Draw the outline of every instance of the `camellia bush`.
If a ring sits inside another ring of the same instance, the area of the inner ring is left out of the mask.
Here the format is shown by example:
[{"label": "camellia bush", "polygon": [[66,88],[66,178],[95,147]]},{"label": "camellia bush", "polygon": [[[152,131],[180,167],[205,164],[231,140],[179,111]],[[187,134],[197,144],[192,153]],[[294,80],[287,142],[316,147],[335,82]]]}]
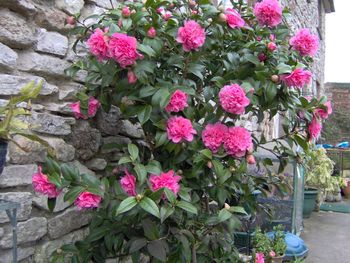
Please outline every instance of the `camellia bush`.
[{"label": "camellia bush", "polygon": [[[98,20],[95,24],[87,26],[77,17],[70,17],[68,23],[77,23],[73,33],[77,35],[78,41],[86,43],[91,54],[67,70],[72,77],[81,70],[87,72],[85,93],[78,93],[79,100],[70,106],[77,118],[88,119],[93,117],[98,109],[108,112],[112,105],[119,107],[124,117],[141,124],[144,132],[143,143],[129,144],[123,148],[125,154],[116,166],[106,170],[101,178],[82,174],[65,164],[60,164],[53,159],[48,159],[33,177],[33,185],[36,191],[48,196],[49,207],[53,210],[56,196],[64,193],[64,200],[73,203],[80,209],[90,209],[94,215],[88,236],[82,241],[65,245],[54,254],[55,261],[71,258],[72,262],[104,262],[105,258],[131,259],[135,262],[237,262],[238,254],[234,244],[233,233],[240,226],[239,216],[254,211],[256,204],[253,192],[260,189],[264,194],[272,183],[281,185],[278,178],[273,176],[255,177],[247,173],[247,165],[254,164],[272,165],[271,160],[254,157],[259,149],[268,149],[280,159],[280,172],[290,160],[300,159],[296,148],[307,149],[309,145],[320,133],[322,122],[332,110],[325,98],[302,97],[302,89],[311,83],[312,74],[308,69],[318,48],[318,39],[307,28],[291,33],[286,23],[289,13],[275,0],[264,0],[251,8],[241,1],[231,1],[233,8],[215,7],[209,0],[189,1],[164,1],[148,0],[121,3],[101,15],[90,17]],[[268,141],[263,135],[237,124],[243,114],[249,114],[261,123],[267,118],[280,117],[284,132],[281,137]]]}]

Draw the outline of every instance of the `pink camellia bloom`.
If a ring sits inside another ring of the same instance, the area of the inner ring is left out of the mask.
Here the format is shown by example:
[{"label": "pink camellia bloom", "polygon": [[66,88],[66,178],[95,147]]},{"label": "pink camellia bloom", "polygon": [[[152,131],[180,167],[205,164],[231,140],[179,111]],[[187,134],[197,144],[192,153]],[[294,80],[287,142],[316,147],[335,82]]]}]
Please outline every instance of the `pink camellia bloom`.
[{"label": "pink camellia bloom", "polygon": [[124,68],[127,66],[133,65],[137,59],[142,57],[142,55],[138,53],[137,48],[137,42],[136,38],[120,33],[114,33],[111,38],[109,42],[109,55],[118,62],[121,67]]},{"label": "pink camellia bloom", "polygon": [[303,29],[299,30],[295,35],[295,36],[290,39],[290,44],[294,50],[298,51],[299,52],[301,56],[314,56],[317,52],[319,44],[319,41],[317,36],[310,33],[309,29]]},{"label": "pink camellia bloom", "polygon": [[275,257],[276,255],[276,253],[274,251],[270,251],[269,253],[270,257]]},{"label": "pink camellia bloom", "polygon": [[87,41],[87,44],[91,53],[101,62],[102,61],[108,59],[108,43],[109,37],[104,34],[108,31],[106,28],[104,33],[101,29],[97,28]]},{"label": "pink camellia bloom", "polygon": [[255,256],[255,263],[265,263],[264,256],[264,254],[262,253],[256,253]]},{"label": "pink camellia bloom", "polygon": [[281,78],[285,83],[288,87],[301,88],[310,83],[312,78],[312,74],[311,72],[307,70],[303,70],[302,68],[297,68],[288,75],[281,76]]},{"label": "pink camellia bloom", "polygon": [[322,119],[326,119],[328,118],[331,113],[332,115],[332,106],[330,101],[328,101],[324,103],[324,106],[328,109],[326,110],[319,108],[315,110],[315,115],[320,118]]},{"label": "pink camellia bloom", "polygon": [[168,112],[178,112],[184,110],[188,105],[187,103],[188,95],[184,92],[180,90],[176,90],[171,96],[171,97],[168,104],[165,109]]},{"label": "pink camellia bloom", "polygon": [[246,95],[243,89],[237,84],[233,84],[231,85],[227,85],[222,88],[219,93],[219,97],[220,103],[223,109],[228,112],[234,114],[243,114],[245,110],[245,107],[249,105],[250,101],[246,96]]},{"label": "pink camellia bloom", "polygon": [[181,176],[174,174],[176,173],[172,170],[169,171],[165,173],[164,172],[159,175],[156,175],[152,174],[149,179],[151,186],[152,191],[156,191],[162,188],[166,188],[172,191],[176,196],[180,189],[180,186],[178,182],[181,180]]},{"label": "pink camellia bloom", "polygon": [[308,127],[309,136],[310,140],[316,139],[318,138],[320,134],[322,129],[322,125],[320,121],[314,116],[311,121]]},{"label": "pink camellia bloom", "polygon": [[131,12],[128,6],[126,6],[122,8],[122,16],[126,18],[130,16]]},{"label": "pink camellia bloom", "polygon": [[274,42],[269,42],[267,45],[268,50],[272,52],[276,50],[277,46]]},{"label": "pink camellia bloom", "polygon": [[264,1],[255,4],[254,9],[254,14],[259,22],[260,26],[267,26],[272,27],[276,26],[282,22],[282,9],[280,5],[277,0],[262,0]]},{"label": "pink camellia bloom", "polygon": [[91,117],[95,116],[95,115],[97,111],[100,106],[100,102],[92,96],[89,97],[88,106],[88,115]]},{"label": "pink camellia bloom", "polygon": [[133,84],[137,82],[137,77],[133,71],[131,70],[129,70],[127,75],[128,81],[129,84]]},{"label": "pink camellia bloom", "polygon": [[61,191],[59,191],[55,185],[49,181],[48,176],[42,173],[42,167],[38,165],[38,169],[37,173],[33,174],[32,177],[32,184],[35,191],[35,192],[48,196],[48,198],[55,198],[59,195]]},{"label": "pink camellia bloom", "polygon": [[80,101],[70,104],[69,105],[69,106],[74,114],[75,118],[77,119],[81,118],[83,119],[87,119],[87,115],[86,117],[85,115],[81,113],[80,105]]},{"label": "pink camellia bloom", "polygon": [[171,18],[172,14],[171,12],[164,12],[166,13],[162,13],[164,14],[162,15],[164,20],[167,21]]},{"label": "pink camellia bloom", "polygon": [[157,34],[157,33],[154,27],[151,27],[147,32],[147,36],[150,38],[155,38]]},{"label": "pink camellia bloom", "polygon": [[173,141],[174,143],[178,143],[182,141],[183,140],[190,142],[193,140],[193,135],[197,133],[195,129],[193,127],[191,121],[183,117],[179,116],[174,116],[169,119],[167,123],[167,133],[168,139]]},{"label": "pink camellia bloom", "polygon": [[204,44],[206,36],[205,31],[196,21],[192,20],[191,20],[184,23],[184,27],[180,27],[178,31],[178,34],[176,40],[178,43],[182,43],[183,48],[185,52],[188,52],[192,50],[198,50]]},{"label": "pink camellia bloom", "polygon": [[239,158],[245,156],[246,152],[252,149],[253,145],[251,134],[244,128],[242,127],[230,127],[226,133],[225,135],[224,142],[224,148],[227,152],[229,154],[234,156],[235,157]]},{"label": "pink camellia bloom", "polygon": [[225,13],[226,17],[226,21],[229,27],[234,29],[235,28],[240,28],[244,26],[245,25],[245,21],[243,20],[241,16],[236,10],[229,8],[227,8]]},{"label": "pink camellia bloom", "polygon": [[210,149],[213,153],[217,153],[224,140],[225,136],[226,133],[228,129],[226,125],[223,124],[218,122],[218,123],[206,125],[202,133],[202,139],[204,143],[205,146]]},{"label": "pink camellia bloom", "polygon": [[99,205],[102,199],[101,196],[85,191],[78,196],[74,203],[78,208],[78,209],[91,208],[97,208]]},{"label": "pink camellia bloom", "polygon": [[128,172],[129,171],[125,170],[125,176],[123,176],[120,180],[120,184],[123,190],[130,196],[135,196],[136,194],[136,177]]}]

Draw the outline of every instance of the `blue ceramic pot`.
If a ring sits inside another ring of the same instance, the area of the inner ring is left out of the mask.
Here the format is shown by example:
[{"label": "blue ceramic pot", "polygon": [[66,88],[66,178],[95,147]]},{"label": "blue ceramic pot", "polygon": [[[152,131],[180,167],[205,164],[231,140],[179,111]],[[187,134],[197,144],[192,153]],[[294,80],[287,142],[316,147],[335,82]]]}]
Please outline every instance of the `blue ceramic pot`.
[{"label": "blue ceramic pot", "polygon": [[1,140],[0,141],[0,174],[1,176],[6,160],[7,148],[8,144],[7,141]]}]

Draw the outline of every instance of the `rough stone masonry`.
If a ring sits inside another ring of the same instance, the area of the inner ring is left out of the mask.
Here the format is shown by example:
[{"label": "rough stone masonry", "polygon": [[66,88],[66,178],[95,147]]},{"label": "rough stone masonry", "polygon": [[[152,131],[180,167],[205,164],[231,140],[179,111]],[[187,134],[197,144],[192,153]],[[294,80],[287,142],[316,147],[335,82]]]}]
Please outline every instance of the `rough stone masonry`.
[{"label": "rough stone masonry", "polygon": [[[33,132],[39,135],[53,147],[60,161],[72,164],[81,171],[93,174],[98,173],[109,164],[116,163],[122,154],[105,146],[110,143],[125,144],[142,139],[144,135],[140,125],[121,118],[121,113],[117,107],[113,107],[109,113],[99,112],[92,122],[75,120],[69,111],[68,104],[73,101],[75,93],[83,88],[83,75],[74,80],[70,79],[64,74],[64,70],[81,56],[86,56],[86,51],[82,45],[76,55],[71,49],[74,39],[68,35],[69,27],[64,24],[66,16],[80,12],[85,17],[103,12],[104,8],[110,8],[110,0],[0,0],[0,98],[5,100],[19,92],[20,88],[31,80],[44,80],[44,86],[38,99],[33,102],[33,114],[30,120]],[[86,226],[92,216],[87,212],[82,213],[62,201],[62,196],[58,200],[54,213],[49,213],[45,198],[34,194],[31,185],[31,177],[37,168],[35,163],[43,161],[46,155],[45,149],[39,144],[17,135],[16,142],[29,149],[30,153],[24,152],[15,145],[10,143],[6,167],[0,179],[0,199],[11,200],[22,203],[18,215],[18,250],[20,262],[49,262],[49,255],[63,244],[81,239],[87,232]],[[317,1],[295,0],[286,1],[291,8],[295,27],[310,26],[315,34],[318,25],[319,17],[324,17],[323,9],[318,12]],[[0,213],[0,263],[11,263],[12,234],[6,213]],[[323,53],[324,47],[323,40],[316,65],[316,77],[323,84]],[[115,5],[117,0],[111,0]]]}]

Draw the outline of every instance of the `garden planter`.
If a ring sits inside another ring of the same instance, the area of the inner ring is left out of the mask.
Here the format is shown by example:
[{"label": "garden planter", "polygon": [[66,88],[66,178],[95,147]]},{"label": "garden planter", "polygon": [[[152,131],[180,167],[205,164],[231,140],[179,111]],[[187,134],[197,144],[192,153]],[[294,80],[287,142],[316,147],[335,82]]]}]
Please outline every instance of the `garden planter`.
[{"label": "garden planter", "polygon": [[1,175],[6,161],[7,147],[7,141],[1,140],[0,141],[0,175]]},{"label": "garden planter", "polygon": [[285,255],[281,255],[283,256],[278,256],[271,258],[271,263],[283,263],[283,258],[284,260]]},{"label": "garden planter", "polygon": [[252,240],[254,236],[254,232],[235,232],[234,235],[234,242],[236,247],[239,248],[247,248],[247,250],[250,250],[252,247]]},{"label": "garden planter", "polygon": [[348,183],[347,181],[347,186],[343,188],[342,189],[343,193],[345,198],[350,199],[350,180]]},{"label": "garden planter", "polygon": [[306,188],[304,191],[304,195],[303,212],[303,217],[305,218],[309,218],[311,214],[314,209],[316,204],[316,200],[318,193],[318,189],[312,188]]}]

